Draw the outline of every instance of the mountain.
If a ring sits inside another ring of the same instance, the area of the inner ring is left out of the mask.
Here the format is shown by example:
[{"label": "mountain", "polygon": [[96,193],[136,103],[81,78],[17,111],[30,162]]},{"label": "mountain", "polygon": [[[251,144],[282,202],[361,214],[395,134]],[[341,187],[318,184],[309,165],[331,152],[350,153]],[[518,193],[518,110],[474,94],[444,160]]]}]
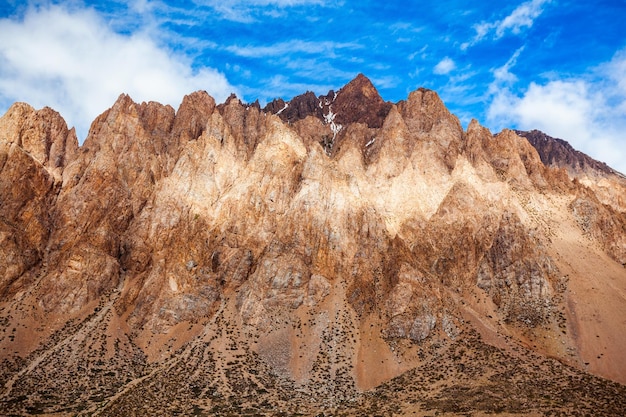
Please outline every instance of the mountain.
[{"label": "mountain", "polygon": [[537,150],[543,163],[548,166],[565,169],[571,178],[581,182],[592,189],[601,202],[615,207],[620,211],[626,211],[626,178],[623,174],[577,150],[564,140],[551,137],[538,130],[530,131],[514,131],[519,135],[526,138]]},{"label": "mountain", "polygon": [[600,175],[618,175],[620,174],[604,163],[596,160],[581,152],[576,150],[565,140],[551,137],[538,130],[526,131],[514,130],[517,134],[527,139],[537,150],[543,163],[548,166],[559,167],[565,168],[572,176],[584,172],[596,172]]},{"label": "mountain", "polygon": [[474,120],[465,131],[433,90],[419,89],[399,103],[385,103],[367,77],[360,75],[341,89],[319,97],[310,92],[289,101],[275,100],[264,107],[243,103],[235,96],[218,105],[205,91],[187,95],[177,110],[154,102],[137,104],[125,94],[94,121],[82,146],[57,112],[17,103],[0,120],[0,382],[0,410],[6,415],[322,415],[410,415],[495,413],[619,415],[626,407],[626,331],[626,217],[623,177],[612,171],[578,169],[559,152],[552,162],[542,163],[543,150],[509,129],[494,135]]}]

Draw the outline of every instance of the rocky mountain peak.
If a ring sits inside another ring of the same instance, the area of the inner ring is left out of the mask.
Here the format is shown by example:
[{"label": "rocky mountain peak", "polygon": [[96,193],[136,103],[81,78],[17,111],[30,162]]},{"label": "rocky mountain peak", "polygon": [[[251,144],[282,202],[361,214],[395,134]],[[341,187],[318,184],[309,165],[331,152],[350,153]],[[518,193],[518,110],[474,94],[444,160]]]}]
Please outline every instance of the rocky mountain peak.
[{"label": "rocky mountain peak", "polygon": [[271,102],[264,108],[265,112],[276,114],[283,120],[291,123],[304,119],[308,116],[313,116],[323,121],[331,114],[334,115],[333,122],[338,125],[345,126],[352,123],[363,123],[372,128],[380,128],[391,107],[391,103],[385,102],[369,79],[364,74],[360,74],[338,91],[330,90],[328,94],[317,97],[311,92],[300,95],[287,102],[281,99],[277,99]]},{"label": "rocky mountain peak", "polygon": [[25,103],[15,103],[0,119],[0,131],[4,136],[3,140],[8,144],[13,143],[29,154],[35,160],[48,168],[49,172],[59,181],[64,167],[75,158],[78,151],[78,142],[74,128],[68,129],[66,122],[59,113],[48,107],[38,110]]},{"label": "rocky mountain peak", "polygon": [[361,95],[369,99],[377,101],[383,101],[370,79],[360,72],[357,76],[342,88],[342,92],[345,94],[353,94]]},{"label": "rocky mountain peak", "polygon": [[378,128],[382,127],[384,121],[391,107],[391,103],[385,102],[380,95],[370,80],[361,73],[356,78],[351,81],[338,92],[336,98],[333,103],[333,110],[337,115],[337,122],[345,125],[356,122],[365,124],[371,128]]},{"label": "rocky mountain peak", "polygon": [[175,137],[181,137],[180,141],[183,143],[188,140],[193,140],[198,138],[202,133],[207,123],[208,119],[211,115],[216,107],[215,100],[205,91],[197,91],[184,97],[181,104],[176,112],[176,118],[172,129]]}]

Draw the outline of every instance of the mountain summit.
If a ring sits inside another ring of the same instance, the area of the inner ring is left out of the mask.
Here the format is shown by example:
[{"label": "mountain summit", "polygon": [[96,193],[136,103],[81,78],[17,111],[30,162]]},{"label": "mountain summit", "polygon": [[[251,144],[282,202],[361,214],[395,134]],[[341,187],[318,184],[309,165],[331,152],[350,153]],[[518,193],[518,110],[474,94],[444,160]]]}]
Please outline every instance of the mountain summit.
[{"label": "mountain summit", "polygon": [[371,128],[380,128],[390,109],[393,104],[384,101],[370,80],[362,74],[360,74],[337,92],[330,90],[328,94],[317,97],[311,92],[295,97],[287,103],[281,99],[277,99],[271,102],[265,107],[264,111],[278,115],[282,120],[291,123],[304,119],[308,116],[316,117],[323,121],[330,113],[335,115],[335,122],[343,126],[353,123],[362,123]]},{"label": "mountain summit", "polygon": [[568,160],[545,164],[530,142],[509,129],[495,135],[474,120],[465,131],[433,90],[419,89],[397,104],[385,102],[365,75],[360,75],[342,88],[319,97],[310,91],[287,102],[277,99],[262,109],[233,97],[218,105],[205,91],[186,95],[178,109],[152,102],[138,104],[125,94],[95,120],[83,146],[56,112],[17,103],[0,120],[0,382],[0,409],[4,414],[113,415],[170,414],[197,415],[356,414],[497,413],[536,414],[581,412],[615,416],[626,408],[625,314],[626,310],[626,210],[623,177],[612,171],[569,169]]}]

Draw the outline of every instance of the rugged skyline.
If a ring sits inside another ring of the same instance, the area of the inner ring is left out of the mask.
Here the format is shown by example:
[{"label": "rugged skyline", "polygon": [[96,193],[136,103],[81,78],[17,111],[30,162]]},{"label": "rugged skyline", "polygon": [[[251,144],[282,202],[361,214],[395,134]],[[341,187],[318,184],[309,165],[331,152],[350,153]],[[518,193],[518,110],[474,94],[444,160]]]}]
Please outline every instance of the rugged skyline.
[{"label": "rugged skyline", "polygon": [[317,97],[307,92],[287,102],[245,104],[234,96],[219,104],[204,91],[187,94],[177,110],[168,105],[135,101],[121,94],[112,107],[97,117],[83,146],[56,111],[17,102],[0,120],[0,396],[0,409],[4,414],[55,413],[63,415],[219,414],[361,414],[430,415],[434,412],[619,415],[626,406],[626,364],[624,360],[626,301],[626,177],[540,132],[525,132],[538,146],[508,129],[494,135],[474,119],[465,130],[433,90],[417,89],[397,103],[385,102],[369,79],[361,74],[340,89]]},{"label": "rugged skyline", "polygon": [[362,72],[371,78],[385,100],[397,102],[419,87],[435,89],[466,129],[472,117],[495,132],[504,128],[539,129],[554,137],[566,138],[574,147],[621,171],[626,171],[625,116],[626,30],[621,23],[626,17],[624,1],[581,2],[568,0],[538,0],[497,2],[441,1],[263,0],[248,1],[174,0],[89,1],[10,0],[0,4],[0,113],[4,113],[14,101],[25,101],[38,108],[48,105],[61,113],[70,126],[76,126],[80,143],[85,139],[90,122],[113,103],[120,93],[127,93],[137,102],[154,100],[177,108],[183,95],[196,90],[206,90],[220,103],[234,91],[244,102],[259,99],[262,105],[276,98],[287,100],[309,89],[318,95],[337,89]]}]

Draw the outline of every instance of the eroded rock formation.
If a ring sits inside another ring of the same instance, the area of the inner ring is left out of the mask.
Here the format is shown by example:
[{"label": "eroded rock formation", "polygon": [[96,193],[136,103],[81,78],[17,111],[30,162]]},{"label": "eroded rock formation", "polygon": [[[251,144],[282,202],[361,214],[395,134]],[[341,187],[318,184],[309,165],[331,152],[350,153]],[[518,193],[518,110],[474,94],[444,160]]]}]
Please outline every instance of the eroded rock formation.
[{"label": "eroded rock formation", "polygon": [[[276,100],[262,110],[232,97],[219,106],[203,91],[186,96],[178,110],[155,103],[135,103],[126,94],[94,121],[82,147],[57,113],[16,103],[0,120],[0,286],[2,407],[13,414],[34,409],[109,414],[124,413],[153,384],[181,384],[168,395],[206,411],[244,397],[251,404],[283,404],[268,395],[298,389],[307,412],[344,406],[361,394],[477,337],[510,353],[522,347],[598,375],[626,383],[626,364],[621,349],[626,343],[622,320],[626,309],[626,218],[623,177],[597,170],[592,182],[557,156],[547,162],[526,139],[509,130],[494,135],[474,120],[465,132],[434,91],[419,89],[399,104],[385,103],[369,80],[361,75],[337,92],[318,97],[309,92],[290,101]],[[582,290],[592,283],[597,294],[613,294],[600,306]],[[157,396],[150,400],[152,409],[168,409]],[[47,372],[59,375],[42,382],[39,377]],[[575,267],[583,257],[590,269]],[[613,175],[608,183],[598,178]]]}]

